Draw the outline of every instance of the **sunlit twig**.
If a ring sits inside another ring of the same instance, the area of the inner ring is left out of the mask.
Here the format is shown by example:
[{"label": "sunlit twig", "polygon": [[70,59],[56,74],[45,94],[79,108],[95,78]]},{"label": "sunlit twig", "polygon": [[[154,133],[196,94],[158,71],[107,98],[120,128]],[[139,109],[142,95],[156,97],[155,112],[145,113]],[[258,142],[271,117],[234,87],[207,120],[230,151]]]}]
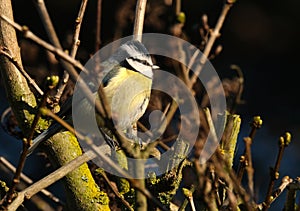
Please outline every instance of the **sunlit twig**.
[{"label": "sunlit twig", "polygon": [[[55,202],[64,206],[66,204],[46,189],[42,189],[41,192],[43,194],[47,197]],[[0,157],[0,162],[7,167],[10,171],[14,173],[16,170],[16,168],[7,160],[4,157]],[[23,173],[21,173],[20,177],[22,180],[28,184],[33,184],[33,181],[27,176]]]},{"label": "sunlit twig", "polygon": [[[79,10],[78,15],[75,21],[75,28],[73,36],[73,42],[70,53],[70,56],[75,59],[76,54],[79,46],[80,44],[79,36],[81,28],[83,17],[84,16],[88,0],[82,0],[81,5]],[[57,89],[57,93],[54,97],[54,99],[57,103],[61,97],[69,79],[69,74],[65,69],[62,78],[62,80],[60,80],[60,84],[59,84]]]}]

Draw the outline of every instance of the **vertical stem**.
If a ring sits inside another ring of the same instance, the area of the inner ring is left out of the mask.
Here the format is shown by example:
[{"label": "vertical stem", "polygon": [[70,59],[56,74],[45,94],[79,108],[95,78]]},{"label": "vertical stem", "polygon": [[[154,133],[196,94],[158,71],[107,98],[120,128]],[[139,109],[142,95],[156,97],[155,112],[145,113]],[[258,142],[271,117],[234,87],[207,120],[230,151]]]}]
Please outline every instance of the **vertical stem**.
[{"label": "vertical stem", "polygon": [[147,0],[138,0],[137,2],[135,14],[134,30],[133,31],[134,39],[140,41],[142,40],[142,37],[141,37],[143,30],[143,26],[144,22],[145,12],[146,8]]},{"label": "vertical stem", "polygon": [[80,42],[79,37],[82,24],[83,17],[85,12],[88,0],[82,0],[79,12],[75,22],[75,28],[73,38],[73,42],[71,50],[70,55],[72,58],[75,58]]},{"label": "vertical stem", "polygon": [[270,198],[272,194],[273,189],[275,182],[278,178],[279,176],[279,172],[278,172],[281,159],[282,159],[284,148],[284,146],[280,146],[279,148],[279,152],[277,158],[276,163],[274,168],[270,168],[270,179],[266,196],[263,208],[263,211],[268,210],[269,206],[270,206],[271,200]]},{"label": "vertical stem", "polygon": [[[135,162],[136,165],[135,168],[136,177],[138,178],[137,180],[139,184],[139,187],[144,188],[145,188],[145,174],[144,176],[145,163],[144,159],[138,158],[137,158]],[[136,193],[136,210],[139,211],[147,211],[147,198],[143,193],[138,190],[134,193]]]},{"label": "vertical stem", "polygon": [[[147,2],[147,0],[137,0],[135,15],[134,27],[133,32],[134,37],[133,39],[140,41],[142,41],[142,36],[143,28],[145,13]],[[140,187],[144,189],[145,187],[145,178],[144,174],[145,162],[142,158],[142,156],[138,156],[136,162],[135,171],[137,175],[135,175],[139,178],[138,180]],[[142,194],[138,189],[136,192],[136,210],[139,211],[147,211],[147,199],[144,194]],[[142,155],[142,152],[138,154]]]},{"label": "vertical stem", "polygon": [[286,146],[287,147],[291,141],[291,134],[287,132],[286,131],[285,135],[280,137],[279,140],[279,150],[278,154],[274,168],[271,168],[270,171],[270,180],[269,184],[268,189],[265,200],[263,204],[263,211],[268,210],[272,200],[271,199],[273,189],[275,182],[279,177],[279,171],[280,165],[283,155]]},{"label": "vertical stem", "polygon": [[178,16],[181,11],[181,0],[176,0],[175,12],[176,16],[177,14]]},{"label": "vertical stem", "polygon": [[[82,0],[79,12],[75,22],[75,28],[73,38],[73,43],[71,49],[70,55],[73,59],[76,56],[78,48],[80,44],[79,36],[81,28],[82,22],[83,17],[85,12],[88,0]],[[66,86],[69,79],[69,73],[65,70],[62,77],[62,80],[60,80],[60,83],[57,89],[57,92],[54,98],[57,103],[60,99]]]},{"label": "vertical stem", "polygon": [[249,137],[245,137],[244,140],[246,147],[245,159],[246,159],[248,163],[247,162],[246,169],[248,177],[248,185],[250,193],[249,193],[252,198],[253,198],[254,194],[254,171],[252,163],[251,149],[252,139]]},{"label": "vertical stem", "polygon": [[[241,183],[244,173],[246,166],[246,165],[248,162],[246,154],[246,149],[244,149],[243,155],[241,157],[237,172],[237,178],[239,182],[240,183]],[[255,116],[252,121],[251,124],[251,130],[249,134],[249,138],[251,139],[251,145],[252,143],[255,135],[258,128],[259,129],[261,127],[263,122],[260,116]]]},{"label": "vertical stem", "polygon": [[96,26],[96,35],[95,52],[96,52],[100,49],[101,41],[101,24],[102,8],[102,0],[98,0],[97,3],[97,9]]}]

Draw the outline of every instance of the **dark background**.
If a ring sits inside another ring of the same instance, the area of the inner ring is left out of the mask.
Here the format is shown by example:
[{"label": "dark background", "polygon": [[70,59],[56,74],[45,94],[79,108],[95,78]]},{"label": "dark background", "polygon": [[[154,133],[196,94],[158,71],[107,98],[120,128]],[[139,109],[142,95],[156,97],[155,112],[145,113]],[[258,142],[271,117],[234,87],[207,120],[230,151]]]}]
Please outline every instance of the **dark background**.
[{"label": "dark background", "polygon": [[[253,146],[253,161],[255,169],[256,190],[259,196],[259,201],[263,200],[269,178],[269,166],[274,165],[277,152],[278,137],[287,131],[291,132],[293,137],[291,145],[286,149],[280,172],[281,178],[287,174],[293,178],[300,175],[298,166],[300,159],[299,146],[300,130],[300,116],[298,86],[298,68],[299,55],[300,19],[299,12],[300,2],[295,0],[276,1],[266,0],[238,0],[229,13],[221,32],[221,37],[216,41],[223,46],[223,52],[211,62],[221,75],[228,71],[231,64],[239,65],[244,73],[245,80],[243,98],[246,103],[238,107],[237,113],[241,115],[242,121],[242,126],[239,138],[238,153],[243,150],[243,143],[242,138],[248,135],[249,129],[249,123],[254,115],[260,115],[264,122],[262,127],[257,133]],[[188,35],[196,32],[194,28],[200,21],[201,17],[204,13],[208,15],[210,25],[214,26],[222,7],[222,1],[213,0],[197,1],[183,1],[182,10],[186,13],[187,21],[184,29]],[[66,37],[66,33],[73,30],[74,21],[78,10],[80,1],[46,1],[47,5],[59,36]],[[36,34],[46,39],[39,17],[32,1],[13,1],[15,20],[21,24],[25,24]],[[95,32],[95,15],[96,1],[90,1],[82,27],[81,40],[82,55],[86,56],[88,52],[93,52]],[[103,44],[113,39],[113,32],[116,24],[116,20],[114,12],[124,1],[119,0],[109,1],[103,0],[102,31]],[[0,129],[1,144],[0,154],[15,164],[18,158],[15,152],[21,150],[21,142],[16,141]],[[32,156],[26,165],[25,172],[35,179],[40,178],[47,172],[36,175],[37,169],[45,164],[43,160],[36,164],[30,165],[37,157]],[[0,85],[0,114],[8,106],[4,94],[3,87]],[[286,197],[284,193],[278,201],[274,203],[270,210],[277,210],[282,207],[281,201]]]}]

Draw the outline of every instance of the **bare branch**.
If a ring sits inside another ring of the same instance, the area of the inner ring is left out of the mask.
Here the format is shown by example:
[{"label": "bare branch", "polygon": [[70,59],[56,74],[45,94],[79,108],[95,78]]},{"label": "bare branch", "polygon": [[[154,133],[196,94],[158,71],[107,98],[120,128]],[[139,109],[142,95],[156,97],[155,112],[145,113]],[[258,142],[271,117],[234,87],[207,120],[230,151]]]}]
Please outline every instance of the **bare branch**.
[{"label": "bare branch", "polygon": [[253,199],[254,195],[254,169],[252,163],[251,149],[252,139],[249,137],[245,137],[244,140],[246,147],[245,159],[247,160],[246,171],[247,171],[248,179],[249,194]]},{"label": "bare branch", "polygon": [[147,2],[147,0],[138,0],[136,6],[135,18],[133,34],[134,35],[134,39],[141,41],[142,37],[141,36],[143,32],[143,28],[145,13]]},{"label": "bare branch", "polygon": [[114,193],[118,198],[127,208],[128,209],[132,211],[134,211],[134,210],[130,205],[124,198],[124,195],[123,197],[114,185],[113,186],[111,182],[104,171],[102,170],[100,170],[100,172],[97,170],[96,169],[97,173],[101,174],[101,175],[109,186]]},{"label": "bare branch", "polygon": [[232,6],[232,3],[227,3],[227,1],[224,5],[221,13],[215,27],[211,32],[209,39],[206,45],[202,55],[200,59],[200,65],[195,71],[193,75],[190,80],[189,87],[192,88],[198,77],[209,55],[214,44],[216,39],[220,36],[220,31],[222,27],[226,17],[229,11]]},{"label": "bare branch", "polygon": [[[4,15],[0,15],[0,18],[4,20],[16,29],[21,32],[22,32],[24,37],[31,40],[39,45],[53,53],[57,56],[63,59],[74,66],[75,67],[81,70],[81,71],[88,72],[80,62],[76,60],[71,57],[66,53],[41,39],[29,30],[28,27],[24,26],[23,27],[13,21],[6,16]],[[69,70],[71,75],[73,76],[73,80],[76,81],[78,77],[78,74],[75,69],[73,70]]]},{"label": "bare branch", "polygon": [[95,48],[95,52],[96,52],[100,49],[101,41],[101,24],[102,8],[102,0],[98,0],[97,3],[97,9],[96,26],[96,37]]},{"label": "bare branch", "polygon": [[[251,124],[251,130],[249,134],[249,138],[251,139],[251,142],[253,142],[256,132],[262,126],[263,122],[260,116],[254,116],[252,121]],[[237,172],[237,177],[240,184],[241,182],[243,177],[247,162],[246,149],[244,149],[244,151],[242,155],[241,156],[240,161]]]},{"label": "bare branch", "polygon": [[[58,198],[53,194],[47,190],[46,189],[42,189],[41,192],[43,194],[50,199],[59,204],[64,205],[66,204]],[[0,162],[7,168],[12,172],[14,173],[16,170],[16,168],[7,160],[3,157],[0,157]],[[33,182],[28,176],[23,173],[21,173],[20,178],[25,182],[28,184],[33,184]]]},{"label": "bare branch", "polygon": [[[289,177],[290,176],[286,176],[282,178],[281,184],[271,195],[271,200],[269,201],[269,205],[274,202],[285,189],[289,187],[290,183],[291,185],[293,181],[294,180]],[[264,201],[263,203],[262,203],[257,206],[259,210],[263,210],[265,205]],[[286,209],[289,210],[295,210],[293,209]],[[294,203],[293,204],[294,206]]]},{"label": "bare branch", "polygon": [[[75,22],[75,29],[73,37],[73,42],[72,47],[70,52],[70,56],[75,59],[75,57],[77,53],[78,48],[80,44],[79,36],[82,23],[83,17],[84,16],[88,0],[82,0],[78,15]],[[61,97],[69,79],[69,73],[65,70],[57,90],[57,94],[54,97],[54,99],[57,103]]]},{"label": "bare branch", "polygon": [[61,167],[52,173],[35,183],[22,191],[21,191],[11,204],[8,206],[8,210],[11,211],[17,210],[18,207],[22,204],[25,199],[29,199],[34,195],[40,191],[54,183],[62,178],[72,171],[88,161],[94,157],[96,155],[91,151],[85,153],[71,161],[67,164]]},{"label": "bare branch", "polygon": [[[32,33],[27,27],[23,27],[13,21],[5,16],[1,15],[0,16],[1,18],[18,30],[22,32],[23,32],[24,37],[30,39],[51,52],[65,60],[72,65],[78,68],[86,73],[88,73],[88,71],[82,66],[80,62],[77,61],[61,50],[55,47],[41,39]],[[93,94],[87,85],[84,81],[81,81],[83,82],[78,84],[83,92],[87,98],[87,100],[93,104],[94,102],[94,98]],[[66,69],[69,73],[74,81],[77,81],[79,76],[77,72],[74,68],[66,68]],[[97,111],[99,114],[103,114],[102,110],[103,110],[99,101],[95,101],[95,107]],[[119,135],[119,139],[124,140],[123,136]],[[115,129],[113,131],[117,132]]]},{"label": "bare branch", "polygon": [[279,177],[279,171],[280,165],[283,155],[285,149],[289,144],[291,141],[291,134],[288,132],[287,131],[284,135],[279,138],[279,143],[278,141],[279,146],[279,150],[274,168],[271,168],[270,171],[270,179],[267,192],[264,203],[263,204],[263,211],[267,210],[269,207],[272,201],[272,193],[275,182]]}]

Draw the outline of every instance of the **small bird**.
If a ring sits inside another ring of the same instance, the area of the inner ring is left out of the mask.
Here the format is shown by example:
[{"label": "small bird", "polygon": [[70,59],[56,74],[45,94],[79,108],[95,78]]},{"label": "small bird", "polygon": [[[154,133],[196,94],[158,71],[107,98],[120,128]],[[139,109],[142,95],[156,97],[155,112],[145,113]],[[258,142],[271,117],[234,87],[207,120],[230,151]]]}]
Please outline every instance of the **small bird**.
[{"label": "small bird", "polygon": [[[143,44],[139,41],[135,40],[131,40],[126,42],[117,49],[115,53],[106,60],[101,63],[101,69],[104,76],[102,80],[103,88],[111,112],[116,119],[116,127],[124,131],[132,131],[133,126],[144,113],[148,105],[150,97],[153,75],[153,69],[158,69],[159,67],[153,64],[151,57]],[[87,99],[84,98],[74,105],[76,105],[75,110],[73,109],[76,113],[82,120],[82,128],[88,129],[89,125],[85,124],[95,117],[95,109],[89,102]],[[39,144],[39,143],[49,138],[62,128],[58,123],[53,123],[49,128],[34,139],[31,146],[28,151],[28,156]],[[71,108],[72,100],[67,100],[60,111],[64,111],[59,115],[61,115]],[[98,115],[96,115],[97,126],[101,129],[104,125],[104,120]],[[96,100],[100,100],[97,92],[94,93]],[[103,131],[108,131],[104,129]]]}]

